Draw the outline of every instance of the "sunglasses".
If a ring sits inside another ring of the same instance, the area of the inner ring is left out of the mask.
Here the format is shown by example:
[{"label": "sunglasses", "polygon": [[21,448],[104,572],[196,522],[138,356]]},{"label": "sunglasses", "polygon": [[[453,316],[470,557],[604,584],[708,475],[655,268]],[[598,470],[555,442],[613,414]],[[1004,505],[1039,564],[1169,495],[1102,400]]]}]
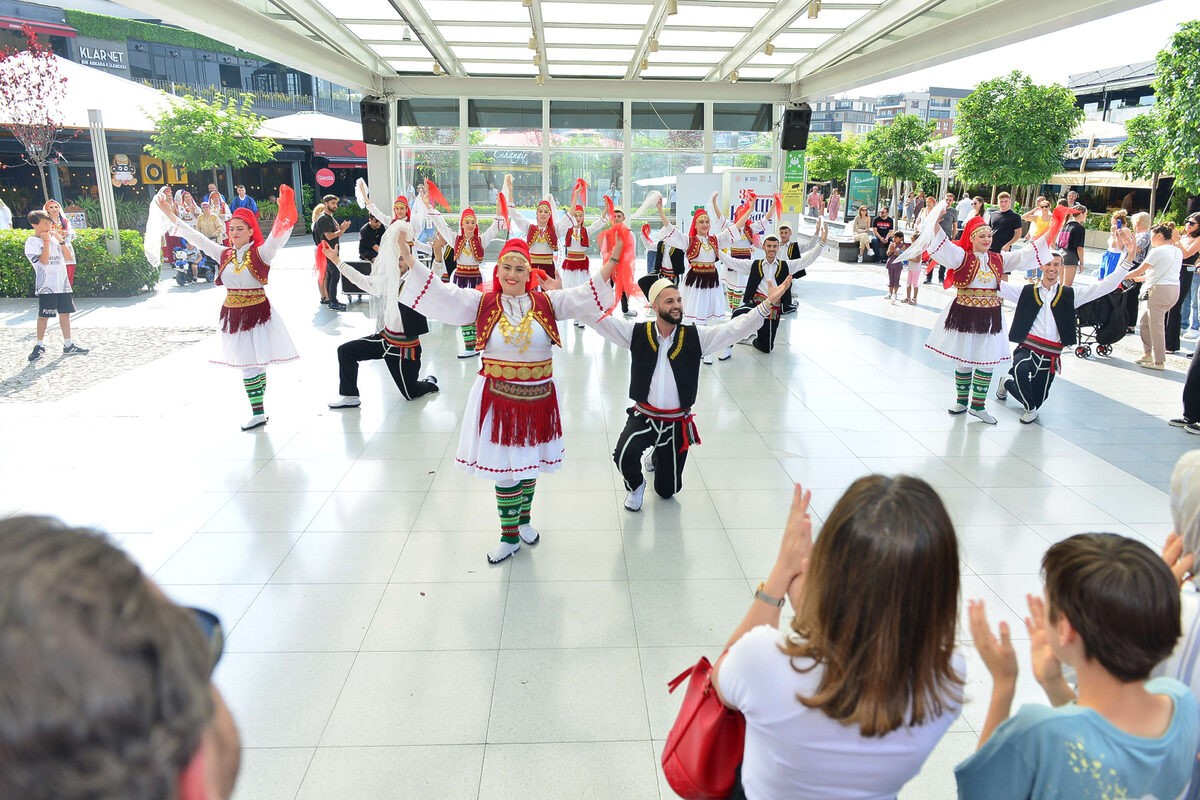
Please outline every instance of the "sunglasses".
[{"label": "sunglasses", "polygon": [[214,613],[200,608],[192,607],[186,609],[191,612],[209,648],[210,664],[210,673],[214,671],[222,656],[225,642],[225,637],[221,621]]},{"label": "sunglasses", "polygon": [[1186,221],[1185,222],[1185,226],[1195,225],[1200,224],[1200,221],[1194,220],[1188,220]]}]

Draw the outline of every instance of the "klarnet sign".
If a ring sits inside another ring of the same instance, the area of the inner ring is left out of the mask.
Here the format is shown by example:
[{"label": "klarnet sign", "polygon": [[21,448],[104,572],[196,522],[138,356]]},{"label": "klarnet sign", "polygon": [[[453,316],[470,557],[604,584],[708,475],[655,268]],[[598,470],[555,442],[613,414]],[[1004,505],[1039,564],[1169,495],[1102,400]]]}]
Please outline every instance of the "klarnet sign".
[{"label": "klarnet sign", "polygon": [[127,47],[125,42],[77,37],[75,43],[79,64],[120,72],[128,72],[128,62]]}]

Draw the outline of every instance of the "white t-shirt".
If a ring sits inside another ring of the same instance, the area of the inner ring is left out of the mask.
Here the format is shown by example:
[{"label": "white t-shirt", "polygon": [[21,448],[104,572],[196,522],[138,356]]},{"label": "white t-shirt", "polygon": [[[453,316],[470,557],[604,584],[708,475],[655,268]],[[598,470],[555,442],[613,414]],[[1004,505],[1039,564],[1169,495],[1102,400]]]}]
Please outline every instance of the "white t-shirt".
[{"label": "white t-shirt", "polygon": [[[857,727],[846,725],[800,703],[796,695],[813,696],[823,674],[820,666],[803,673],[793,668],[791,660],[778,649],[788,634],[765,624],[749,631],[729,649],[717,675],[722,696],[745,714],[747,726],[741,777],[748,800],[891,800],[918,773],[929,754],[960,711],[957,705],[936,719],[918,727],[897,729],[881,737],[864,738]],[[958,675],[965,675],[965,662],[957,652],[952,663]],[[795,662],[802,669],[811,665],[809,660]]]},{"label": "white t-shirt", "polygon": [[50,252],[47,263],[43,264],[40,259],[43,248],[43,241],[38,235],[28,236],[25,245],[25,254],[35,270],[35,294],[67,293],[72,291],[68,278],[62,248],[56,239],[50,238]]},{"label": "white t-shirt", "polygon": [[1161,246],[1152,248],[1147,255],[1143,263],[1150,265],[1145,273],[1146,277],[1144,288],[1148,289],[1157,285],[1179,285],[1179,277],[1182,265],[1182,251],[1176,246],[1169,244],[1165,244]]}]

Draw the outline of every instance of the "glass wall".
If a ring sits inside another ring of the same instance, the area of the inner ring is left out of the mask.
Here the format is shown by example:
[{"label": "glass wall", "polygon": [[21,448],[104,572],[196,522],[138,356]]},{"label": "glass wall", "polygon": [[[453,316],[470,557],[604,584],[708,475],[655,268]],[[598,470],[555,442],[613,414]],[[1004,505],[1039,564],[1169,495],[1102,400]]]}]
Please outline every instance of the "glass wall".
[{"label": "glass wall", "polygon": [[470,203],[478,215],[495,209],[496,201],[491,189],[498,191],[502,188],[505,174],[513,174],[513,205],[518,208],[529,209],[535,207],[542,197],[542,150],[518,149],[471,149],[469,164]]},{"label": "glass wall", "polygon": [[401,185],[405,194],[411,201],[417,188],[427,179],[434,182],[450,204],[452,209],[456,210],[460,207],[462,200],[459,169],[460,153],[457,149],[418,149],[405,147],[401,151]]},{"label": "glass wall", "polygon": [[423,98],[415,98],[408,100],[401,100],[398,105],[398,141],[403,144],[430,144],[453,145],[459,142],[459,99]]}]

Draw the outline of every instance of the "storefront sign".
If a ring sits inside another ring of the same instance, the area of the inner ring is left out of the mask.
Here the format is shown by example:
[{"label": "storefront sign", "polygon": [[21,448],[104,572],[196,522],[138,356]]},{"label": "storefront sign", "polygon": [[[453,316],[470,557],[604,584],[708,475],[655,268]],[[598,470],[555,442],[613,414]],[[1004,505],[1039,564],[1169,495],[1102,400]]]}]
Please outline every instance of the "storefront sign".
[{"label": "storefront sign", "polygon": [[366,160],[366,146],[364,142],[359,140],[342,140],[313,138],[313,145],[314,155],[337,161]]},{"label": "storefront sign", "polygon": [[161,185],[165,183],[172,184],[182,184],[188,182],[188,172],[184,168],[147,155],[139,156],[141,179],[144,184]]},{"label": "storefront sign", "polygon": [[127,73],[128,67],[127,44],[123,42],[77,37],[75,43],[79,63],[88,66],[95,67],[119,73]]},{"label": "storefront sign", "polygon": [[326,168],[322,168],[315,173],[316,182],[323,187],[330,187],[335,181],[335,176],[332,170]]},{"label": "storefront sign", "polygon": [[850,221],[857,213],[857,208],[866,205],[873,216],[878,205],[879,191],[879,179],[869,170],[854,169],[848,171],[847,182],[846,200],[843,221]]},{"label": "storefront sign", "polygon": [[1126,138],[1119,137],[1115,138],[1088,138],[1068,140],[1067,146],[1063,156],[1063,169],[1068,170],[1109,170],[1114,167]]}]

